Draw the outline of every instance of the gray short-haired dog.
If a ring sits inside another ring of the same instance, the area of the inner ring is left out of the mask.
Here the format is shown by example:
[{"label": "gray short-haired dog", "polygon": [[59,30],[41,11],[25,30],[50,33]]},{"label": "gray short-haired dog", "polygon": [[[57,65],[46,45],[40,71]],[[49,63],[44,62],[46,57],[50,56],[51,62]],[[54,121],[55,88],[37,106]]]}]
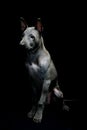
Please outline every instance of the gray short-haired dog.
[{"label": "gray short-haired dog", "polygon": [[[48,96],[50,91],[54,92],[55,95],[59,98],[63,98],[63,94],[60,89],[58,84],[57,75],[57,71],[55,67],[53,62],[49,53],[45,47],[44,45],[44,41],[40,31],[38,30],[38,26],[36,27],[28,27],[22,19],[22,30],[24,35],[23,36],[22,40],[20,41],[20,45],[24,45],[27,51],[27,55],[26,59],[27,59],[25,64],[28,72],[32,79],[32,83],[33,95],[32,99],[33,105],[31,110],[28,114],[28,117],[33,118],[34,121],[38,123],[41,122],[44,108]],[[51,89],[50,87],[53,80],[55,80],[55,87],[54,85]],[[40,25],[39,28],[40,30]]]}]

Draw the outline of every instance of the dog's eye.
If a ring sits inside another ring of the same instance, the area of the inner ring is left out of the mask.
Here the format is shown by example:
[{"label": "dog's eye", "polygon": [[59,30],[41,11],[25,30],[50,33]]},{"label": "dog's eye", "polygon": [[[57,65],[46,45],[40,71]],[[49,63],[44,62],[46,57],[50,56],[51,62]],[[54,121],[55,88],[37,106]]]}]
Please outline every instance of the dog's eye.
[{"label": "dog's eye", "polygon": [[29,36],[33,39],[34,39],[36,38],[32,35]]}]

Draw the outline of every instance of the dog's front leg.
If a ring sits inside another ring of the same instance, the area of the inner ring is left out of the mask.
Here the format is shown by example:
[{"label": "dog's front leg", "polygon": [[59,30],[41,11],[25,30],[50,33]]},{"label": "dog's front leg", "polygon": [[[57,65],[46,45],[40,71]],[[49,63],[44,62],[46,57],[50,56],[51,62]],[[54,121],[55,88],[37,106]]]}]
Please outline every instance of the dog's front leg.
[{"label": "dog's front leg", "polygon": [[33,80],[32,83],[32,107],[30,111],[29,111],[27,115],[29,119],[30,118],[33,118],[35,114],[37,109],[37,105],[38,97],[37,88],[35,86]]},{"label": "dog's front leg", "polygon": [[43,86],[40,99],[38,103],[38,107],[35,115],[33,119],[35,122],[40,123],[42,119],[42,115],[43,113],[44,107],[46,100],[49,88],[51,81],[52,80],[44,80]]}]

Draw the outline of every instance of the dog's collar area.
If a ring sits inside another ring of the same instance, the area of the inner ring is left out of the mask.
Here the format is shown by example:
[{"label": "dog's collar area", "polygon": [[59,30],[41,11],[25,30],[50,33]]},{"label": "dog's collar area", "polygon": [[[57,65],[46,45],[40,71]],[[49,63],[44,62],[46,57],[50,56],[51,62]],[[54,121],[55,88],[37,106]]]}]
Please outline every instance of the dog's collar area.
[{"label": "dog's collar area", "polygon": [[39,46],[34,46],[36,47],[30,50],[28,50],[29,53],[32,54],[30,53],[34,53],[41,47]]}]

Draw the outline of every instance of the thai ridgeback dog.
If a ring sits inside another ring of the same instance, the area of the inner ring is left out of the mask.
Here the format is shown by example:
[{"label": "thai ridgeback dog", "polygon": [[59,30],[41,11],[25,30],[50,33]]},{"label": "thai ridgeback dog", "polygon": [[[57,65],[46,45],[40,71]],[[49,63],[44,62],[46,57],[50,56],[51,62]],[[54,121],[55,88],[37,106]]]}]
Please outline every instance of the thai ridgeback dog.
[{"label": "thai ridgeback dog", "polygon": [[[45,47],[43,38],[41,34],[41,23],[39,22],[37,26],[33,27],[28,27],[28,26],[23,18],[21,21],[21,29],[23,32],[23,36],[21,42],[20,40],[20,45],[25,46],[27,54],[25,65],[30,76],[31,76],[32,82],[32,88],[33,92],[32,97],[32,108],[28,115],[29,118],[33,118],[33,121],[37,122],[35,123],[40,123],[42,119],[43,113],[44,108],[47,101],[49,102],[50,99],[48,95],[52,92],[54,93],[56,97],[61,98],[63,98],[63,94],[58,84],[57,73],[57,71],[49,53]],[[55,80],[55,85],[51,87],[51,82]],[[48,98],[48,101],[47,99]]]}]

